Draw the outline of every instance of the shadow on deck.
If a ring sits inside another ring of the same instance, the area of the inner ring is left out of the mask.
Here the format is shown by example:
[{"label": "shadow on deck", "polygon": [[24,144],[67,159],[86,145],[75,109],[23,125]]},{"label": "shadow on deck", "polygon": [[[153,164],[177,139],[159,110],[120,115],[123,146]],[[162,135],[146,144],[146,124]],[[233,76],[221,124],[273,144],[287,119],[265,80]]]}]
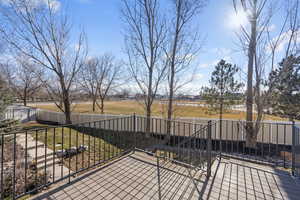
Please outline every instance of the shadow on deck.
[{"label": "shadow on deck", "polygon": [[212,176],[207,180],[205,174],[202,170],[195,171],[168,161],[160,160],[160,168],[157,168],[157,161],[154,157],[141,152],[135,152],[135,153],[127,155],[104,166],[100,167],[73,180],[68,184],[63,182],[59,185],[54,185],[50,188],[32,199],[61,199],[65,200],[70,199],[171,199],[263,199],[299,199],[300,195],[300,182],[288,174],[282,173],[271,167],[233,159],[224,159],[215,161],[212,170]]}]

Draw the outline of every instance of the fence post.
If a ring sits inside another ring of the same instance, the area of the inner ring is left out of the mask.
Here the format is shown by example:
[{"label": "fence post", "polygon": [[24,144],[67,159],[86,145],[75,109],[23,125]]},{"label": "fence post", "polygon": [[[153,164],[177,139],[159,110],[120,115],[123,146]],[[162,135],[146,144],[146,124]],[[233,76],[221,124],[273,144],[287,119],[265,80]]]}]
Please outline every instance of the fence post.
[{"label": "fence post", "polygon": [[161,200],[161,187],[160,172],[159,158],[157,155],[157,170],[158,184],[158,192],[159,200]]},{"label": "fence post", "polygon": [[134,141],[134,151],[137,145],[135,144],[137,144],[136,141],[137,143],[136,138],[136,113],[134,113],[133,116],[133,127]]},{"label": "fence post", "polygon": [[211,175],[212,155],[212,143],[211,128],[211,121],[212,120],[208,121],[207,134],[207,177],[210,177]]},{"label": "fence post", "polygon": [[293,119],[292,126],[292,175],[295,176],[295,152],[296,154],[295,150],[296,140],[295,133],[296,135],[295,130],[295,122]]},{"label": "fence post", "polygon": [[[221,126],[223,126],[222,119],[219,119],[219,140],[220,138],[219,142],[219,146],[220,156],[222,155],[222,148],[223,142],[222,131],[223,127]],[[227,138],[226,139],[227,141]],[[227,142],[226,143],[227,145]],[[227,146],[226,147],[227,149]]]},{"label": "fence post", "polygon": [[30,116],[30,110],[31,112],[30,108],[28,109],[27,110],[27,120],[30,121],[31,121]]}]

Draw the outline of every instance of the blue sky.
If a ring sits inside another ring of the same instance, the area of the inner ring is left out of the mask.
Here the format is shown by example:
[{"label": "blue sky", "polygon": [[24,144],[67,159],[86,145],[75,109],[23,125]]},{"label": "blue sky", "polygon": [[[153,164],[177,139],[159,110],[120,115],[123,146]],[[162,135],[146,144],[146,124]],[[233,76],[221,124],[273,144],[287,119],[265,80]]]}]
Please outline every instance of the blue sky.
[{"label": "blue sky", "polygon": [[[202,26],[200,32],[205,39],[202,50],[199,54],[197,61],[197,77],[193,83],[187,86],[187,90],[192,91],[192,93],[198,93],[202,85],[207,85],[211,72],[214,68],[215,63],[222,58],[228,61],[237,64],[245,71],[246,57],[241,51],[235,42],[237,38],[234,32],[236,31],[232,21],[234,13],[232,4],[232,0],[210,0],[200,15],[194,20]],[[67,11],[71,17],[74,25],[75,33],[79,26],[84,27],[84,28],[88,38],[89,46],[91,55],[98,55],[107,52],[114,54],[116,57],[125,59],[127,57],[123,52],[123,44],[122,23],[120,11],[121,5],[121,0],[73,0],[68,2]],[[241,79],[245,79],[245,74],[241,73]],[[276,31],[276,24],[274,24],[274,28]],[[162,0],[164,3],[169,0]]]}]

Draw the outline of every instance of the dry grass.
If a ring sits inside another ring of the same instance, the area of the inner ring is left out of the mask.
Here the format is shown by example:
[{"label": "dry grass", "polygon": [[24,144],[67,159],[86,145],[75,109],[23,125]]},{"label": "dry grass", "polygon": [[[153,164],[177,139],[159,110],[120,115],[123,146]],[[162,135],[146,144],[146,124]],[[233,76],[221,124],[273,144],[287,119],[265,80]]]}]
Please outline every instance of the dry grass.
[{"label": "dry grass", "polygon": [[[131,114],[135,113],[141,115],[145,114],[143,107],[143,105],[135,101],[125,100],[127,101],[105,101],[105,113],[110,114]],[[209,118],[217,118],[219,117],[218,113],[214,113],[210,112],[208,108],[191,106],[181,106],[175,105],[175,117],[186,117]],[[242,111],[237,111],[232,110],[224,112],[224,119],[231,119],[244,120],[246,117],[246,113]],[[86,113],[93,113],[92,109],[92,105],[89,103],[80,103],[73,105],[73,112]],[[154,116],[165,117],[167,109],[165,105],[160,104],[156,102],[153,104],[152,115]],[[34,105],[32,106],[47,110],[56,111],[60,110],[53,104],[48,104],[46,105]],[[274,120],[280,121],[287,120],[276,116],[269,115],[265,115],[264,118],[266,120]],[[98,107],[94,113],[100,113],[100,109],[99,111]]]},{"label": "dry grass", "polygon": [[[112,143],[114,143],[113,138],[106,133],[106,134],[98,132],[96,137],[86,132],[81,132],[73,128],[65,127],[49,127],[45,124],[33,123],[28,123],[23,125],[23,128],[28,129],[41,129],[37,133],[34,131],[31,132],[33,138],[37,138],[37,140],[47,145],[48,148],[54,151],[65,149],[69,149],[73,147],[78,147],[81,145],[89,147],[87,150],[72,157],[63,159],[64,165],[74,171],[81,168],[87,168],[91,165],[103,160],[111,159],[123,150]],[[44,133],[47,128],[47,135]]]},{"label": "dry grass", "polygon": [[[39,142],[45,143],[47,140],[47,147],[53,150],[55,149],[58,150],[64,149],[68,149],[72,147],[76,147],[82,145],[88,145],[92,153],[93,152],[105,152],[104,147],[108,148],[113,152],[120,151],[117,147],[104,140],[99,137],[95,137],[87,133],[83,133],[73,128],[67,127],[49,127],[45,124],[33,123],[27,123],[22,127],[28,129],[41,129],[36,133],[34,130],[32,133],[33,138],[37,138]],[[47,128],[47,135],[44,133]],[[111,156],[110,154],[106,156]],[[58,147],[55,145],[59,145]]]}]

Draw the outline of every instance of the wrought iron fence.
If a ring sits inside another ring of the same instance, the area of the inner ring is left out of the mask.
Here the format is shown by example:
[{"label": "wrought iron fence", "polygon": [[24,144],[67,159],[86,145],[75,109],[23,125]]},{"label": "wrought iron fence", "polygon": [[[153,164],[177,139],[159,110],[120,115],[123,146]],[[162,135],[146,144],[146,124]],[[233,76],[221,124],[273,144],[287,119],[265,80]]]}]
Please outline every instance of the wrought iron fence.
[{"label": "wrought iron fence", "polygon": [[257,162],[265,164],[270,164],[287,168],[292,168],[295,161],[292,160],[294,154],[293,149],[296,138],[294,137],[293,130],[293,124],[289,122],[259,122],[259,128],[257,132],[256,143],[254,144],[255,148],[251,147],[247,147],[246,142],[246,137],[247,133],[246,128],[246,123],[248,123],[244,121],[224,120],[220,121],[219,121],[212,132],[212,146],[213,150],[220,152],[222,156],[227,156],[235,158],[240,159]]},{"label": "wrought iron fence", "polygon": [[[204,146],[204,150],[206,147],[206,142],[211,142],[211,152],[213,156],[217,154],[221,156],[231,157],[236,159],[240,159],[265,164],[270,164],[274,166],[278,166],[291,169],[293,174],[299,174],[300,162],[300,124],[293,125],[291,122],[260,122],[258,127],[255,148],[246,146],[246,122],[244,121],[231,120],[213,121],[203,120],[198,123],[182,122],[172,121],[170,127],[171,136],[170,141],[174,144],[180,144],[176,147],[181,150],[180,140],[185,141],[185,136],[190,139],[186,141],[192,140],[192,143],[186,142],[187,146],[195,142],[198,150],[199,150],[198,146]],[[156,118],[151,119],[151,128],[155,128],[155,130],[151,129],[151,133],[156,133],[167,132],[167,120]],[[143,130],[146,130],[146,118],[142,118],[137,121],[142,125],[138,126]],[[207,131],[207,124],[211,122],[210,131],[210,139],[208,140]],[[194,158],[198,159],[202,164],[201,159],[208,159],[203,155],[198,158],[195,155]],[[198,129],[200,133],[196,138],[189,133],[197,133]],[[182,155],[184,158],[183,151],[177,151],[179,152],[178,156]],[[172,141],[172,135],[176,135],[175,139]],[[200,128],[204,126],[204,130]]]},{"label": "wrought iron fence", "polygon": [[160,118],[151,118],[149,122],[150,124],[150,130],[147,134],[147,117],[137,116],[136,121],[137,126],[136,135],[137,139],[136,148],[148,152],[156,153],[156,156],[163,159],[168,159],[173,162],[180,163],[186,166],[203,170],[207,170],[207,176],[210,176],[210,170],[213,159],[216,155],[212,151],[212,147],[211,136],[213,127],[218,123],[210,121],[205,125],[173,120],[168,120]]},{"label": "wrought iron fence", "polygon": [[33,193],[44,187],[62,180],[71,178],[71,177],[97,165],[105,163],[124,154],[134,148],[134,142],[130,143],[126,139],[132,131],[132,117],[120,118],[86,123],[67,125],[58,127],[50,126],[10,133],[3,133],[0,137],[1,150],[0,161],[1,159],[0,183],[1,199],[10,196],[14,198]]},{"label": "wrought iron fence", "polygon": [[213,160],[212,154],[211,131],[216,124],[211,122],[206,125],[175,121],[169,121],[164,119],[150,118],[150,127],[148,130],[146,124],[147,118],[136,115],[132,116],[75,124],[59,126],[45,126],[27,129],[18,132],[4,133],[0,136],[0,159],[1,163],[0,168],[0,183],[1,199],[8,197],[17,198],[25,195],[34,193],[45,187],[63,180],[70,181],[72,177],[82,173],[87,170],[111,161],[121,156],[134,151],[143,151],[147,153],[152,154],[161,160],[167,160],[171,163],[176,163],[188,168],[206,171],[208,176],[210,175],[211,164]]}]

